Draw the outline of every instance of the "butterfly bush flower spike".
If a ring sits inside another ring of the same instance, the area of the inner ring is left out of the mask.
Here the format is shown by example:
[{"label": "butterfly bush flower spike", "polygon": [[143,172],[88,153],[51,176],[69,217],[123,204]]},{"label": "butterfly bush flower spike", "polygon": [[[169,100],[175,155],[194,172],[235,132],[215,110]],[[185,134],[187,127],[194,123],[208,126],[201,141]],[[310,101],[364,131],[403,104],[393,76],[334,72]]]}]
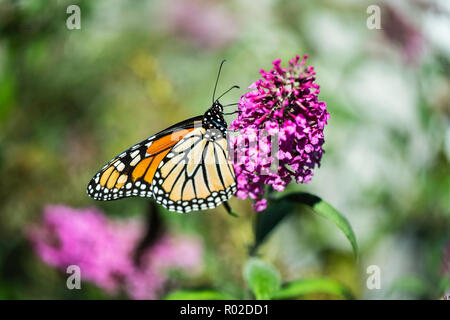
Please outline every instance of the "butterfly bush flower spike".
[{"label": "butterfly bush flower spike", "polygon": [[[249,86],[250,91],[244,94],[241,98],[238,105],[239,115],[231,124],[231,129],[236,131],[240,134],[230,137],[231,148],[235,151],[234,166],[238,186],[237,197],[244,199],[248,197],[255,200],[254,207],[255,211],[263,211],[267,206],[267,200],[263,198],[265,190],[265,185],[271,185],[275,191],[283,191],[293,178],[298,183],[306,183],[311,180],[315,166],[319,166],[323,151],[322,146],[324,142],[323,130],[329,118],[326,103],[318,100],[319,85],[315,83],[315,72],[313,66],[306,66],[306,55],[301,59],[298,55],[289,61],[289,67],[282,67],[280,58],[272,62],[273,68],[268,71],[261,70],[262,79],[258,80]],[[272,143],[278,143],[278,149],[273,149]],[[271,155],[271,150],[278,150],[276,154]]]},{"label": "butterfly bush flower spike", "polygon": [[183,271],[190,274],[198,274],[202,268],[203,247],[198,239],[180,235],[176,236],[165,233],[155,244],[144,251],[139,266],[135,262],[134,257],[136,249],[145,234],[141,221],[133,218],[117,220],[109,219],[101,210],[94,208],[76,209],[60,205],[45,206],[42,223],[28,227],[27,234],[38,256],[47,264],[60,269],[64,272],[69,265],[76,265],[80,267],[83,279],[93,283],[111,295],[116,295],[123,291],[132,299],[157,299],[170,279],[168,272],[174,269]]}]

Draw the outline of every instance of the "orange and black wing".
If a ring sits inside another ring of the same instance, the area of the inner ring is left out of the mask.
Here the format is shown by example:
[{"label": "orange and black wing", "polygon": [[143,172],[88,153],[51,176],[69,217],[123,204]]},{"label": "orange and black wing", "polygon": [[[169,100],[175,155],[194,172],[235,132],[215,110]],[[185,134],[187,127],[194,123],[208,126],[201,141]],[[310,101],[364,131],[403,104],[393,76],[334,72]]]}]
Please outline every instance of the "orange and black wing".
[{"label": "orange and black wing", "polygon": [[228,147],[226,137],[217,134],[215,139],[207,138],[212,136],[211,130],[200,127],[191,131],[176,143],[159,164],[152,183],[152,192],[157,202],[169,210],[184,213],[192,211],[211,209],[228,200],[236,191],[235,173],[228,156]]},{"label": "orange and black wing", "polygon": [[135,196],[146,197],[153,197],[152,184],[156,172],[161,162],[176,144],[186,135],[201,126],[202,116],[186,120],[171,127],[131,147],[120,154],[104,166],[92,179],[88,185],[87,190],[88,195],[97,200],[102,200],[106,201]]}]

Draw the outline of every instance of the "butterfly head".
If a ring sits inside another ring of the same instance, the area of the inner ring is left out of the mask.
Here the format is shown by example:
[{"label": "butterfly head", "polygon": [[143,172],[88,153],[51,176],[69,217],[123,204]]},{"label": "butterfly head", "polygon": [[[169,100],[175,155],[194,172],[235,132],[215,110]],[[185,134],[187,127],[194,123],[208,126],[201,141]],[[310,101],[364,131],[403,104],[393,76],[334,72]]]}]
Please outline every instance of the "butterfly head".
[{"label": "butterfly head", "polygon": [[227,128],[227,124],[224,118],[224,107],[219,101],[220,97],[221,98],[231,90],[235,88],[240,88],[237,85],[233,86],[222,94],[216,99],[215,96],[216,90],[222,67],[225,61],[224,59],[220,65],[213,92],[212,99],[212,105],[205,113],[202,121],[202,125],[207,131],[205,135],[207,139],[213,139],[226,136]]},{"label": "butterfly head", "polygon": [[216,100],[211,107],[205,113],[203,117],[202,123],[203,127],[207,130],[214,131],[219,131],[225,137],[227,129],[227,124],[224,118],[223,111],[223,107],[221,103]]}]

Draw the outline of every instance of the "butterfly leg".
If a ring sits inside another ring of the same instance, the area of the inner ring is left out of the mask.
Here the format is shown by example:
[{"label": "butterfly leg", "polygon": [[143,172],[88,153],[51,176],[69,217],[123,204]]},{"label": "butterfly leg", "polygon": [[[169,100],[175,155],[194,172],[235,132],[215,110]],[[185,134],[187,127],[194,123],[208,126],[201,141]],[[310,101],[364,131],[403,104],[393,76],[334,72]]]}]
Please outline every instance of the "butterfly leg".
[{"label": "butterfly leg", "polygon": [[223,202],[223,204],[225,208],[226,209],[228,214],[234,217],[239,217],[239,215],[235,212],[232,210],[227,201]]}]

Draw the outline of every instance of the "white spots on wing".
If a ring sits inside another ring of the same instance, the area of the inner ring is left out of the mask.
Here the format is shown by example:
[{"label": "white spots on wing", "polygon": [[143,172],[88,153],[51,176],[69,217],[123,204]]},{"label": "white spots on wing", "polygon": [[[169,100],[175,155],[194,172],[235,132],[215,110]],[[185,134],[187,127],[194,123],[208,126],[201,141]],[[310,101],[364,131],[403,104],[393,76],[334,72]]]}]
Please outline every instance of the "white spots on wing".
[{"label": "white spots on wing", "polygon": [[139,154],[130,162],[131,167],[132,166],[134,166],[140,161],[141,157]]},{"label": "white spots on wing", "polygon": [[181,213],[187,213],[191,211],[207,210],[212,209],[218,206],[229,199],[236,191],[236,184],[234,183],[226,189],[211,193],[206,199],[193,199],[189,201],[177,201],[175,202],[169,199],[167,194],[161,189],[153,186],[153,194],[157,196],[156,201],[170,211],[173,211]]},{"label": "white spots on wing", "polygon": [[130,154],[131,158],[135,158],[139,153],[139,150],[137,150],[135,151]]},{"label": "white spots on wing", "polygon": [[125,168],[125,164],[124,163],[119,161],[116,165],[117,170],[120,172]]},{"label": "white spots on wing", "polygon": [[128,177],[128,175],[124,174],[122,174],[117,181],[117,184],[122,184],[122,185],[127,181]]}]

